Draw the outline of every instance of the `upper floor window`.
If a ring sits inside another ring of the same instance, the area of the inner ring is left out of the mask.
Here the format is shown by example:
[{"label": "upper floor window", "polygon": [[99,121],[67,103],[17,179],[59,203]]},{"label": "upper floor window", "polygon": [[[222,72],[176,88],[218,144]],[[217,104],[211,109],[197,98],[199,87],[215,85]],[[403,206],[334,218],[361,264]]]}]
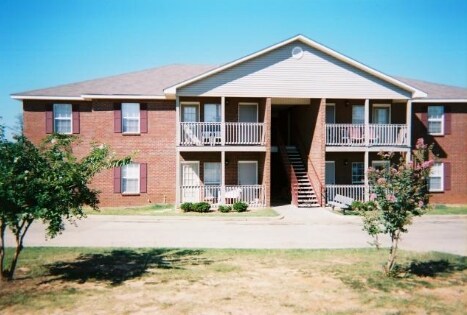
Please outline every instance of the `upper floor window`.
[{"label": "upper floor window", "polygon": [[136,103],[122,103],[122,132],[125,133],[140,133],[140,104]]},{"label": "upper floor window", "polygon": [[428,130],[429,134],[436,135],[443,135],[444,133],[444,106],[441,106],[437,105],[435,106],[428,106]]},{"label": "upper floor window", "polygon": [[72,125],[72,104],[54,104],[53,108],[54,126],[54,132],[64,134],[71,134],[73,130]]},{"label": "upper floor window", "polygon": [[432,191],[443,191],[444,189],[444,184],[443,186],[444,180],[444,172],[443,163],[439,162],[435,163],[431,169],[430,175],[429,178],[429,190]]}]

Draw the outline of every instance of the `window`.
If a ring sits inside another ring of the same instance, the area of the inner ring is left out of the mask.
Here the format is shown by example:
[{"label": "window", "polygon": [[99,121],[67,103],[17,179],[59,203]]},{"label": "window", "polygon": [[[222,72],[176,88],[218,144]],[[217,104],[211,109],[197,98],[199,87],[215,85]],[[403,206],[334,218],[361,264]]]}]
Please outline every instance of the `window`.
[{"label": "window", "polygon": [[53,108],[54,122],[54,132],[64,134],[72,134],[72,104],[54,104]]},{"label": "window", "polygon": [[353,162],[352,165],[352,184],[363,184],[364,182],[364,163],[362,162]]},{"label": "window", "polygon": [[434,164],[431,170],[431,171],[429,179],[429,190],[432,191],[442,191],[444,190],[443,179],[443,163],[437,163]]},{"label": "window", "polygon": [[123,103],[122,106],[122,132],[125,133],[140,133],[140,104],[136,103]]},{"label": "window", "polygon": [[220,185],[221,181],[221,163],[217,162],[208,162],[204,163],[204,184],[207,185]]},{"label": "window", "polygon": [[390,162],[385,160],[381,161],[372,161],[372,167],[377,170],[389,169],[390,165]]},{"label": "window", "polygon": [[135,194],[140,193],[140,165],[138,164],[132,163],[122,167],[121,172],[122,170],[122,193],[125,194]]},{"label": "window", "polygon": [[429,134],[436,135],[443,135],[444,133],[444,106],[428,106],[428,130]]},{"label": "window", "polygon": [[364,106],[362,105],[354,105],[352,108],[352,124],[364,124],[365,121],[364,116]]}]

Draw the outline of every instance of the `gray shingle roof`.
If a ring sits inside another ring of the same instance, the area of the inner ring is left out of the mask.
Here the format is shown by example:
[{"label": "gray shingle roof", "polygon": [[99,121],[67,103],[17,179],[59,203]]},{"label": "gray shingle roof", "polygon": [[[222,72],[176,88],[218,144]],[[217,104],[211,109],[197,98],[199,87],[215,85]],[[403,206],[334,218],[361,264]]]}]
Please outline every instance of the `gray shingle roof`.
[{"label": "gray shingle roof", "polygon": [[428,94],[427,98],[432,99],[467,99],[467,88],[458,87],[429,82],[412,79],[400,77],[394,77],[394,78],[418,89]]},{"label": "gray shingle roof", "polygon": [[13,94],[13,96],[17,95],[26,96],[49,96],[72,97],[79,97],[84,94],[115,95],[135,95],[164,96],[163,89],[167,87],[181,82],[215,68],[211,65],[186,65],[174,64],[161,67],[107,77],[48,88],[29,91]]},{"label": "gray shingle roof", "polygon": [[[107,77],[48,88],[34,90],[12,94],[12,95],[29,96],[79,97],[84,94],[107,95],[127,95],[164,96],[164,89],[199,75],[215,68],[217,66],[209,65],[188,65],[175,64]],[[463,88],[400,77],[394,77],[394,78],[422,91],[427,93],[429,99],[467,99],[467,88]]]}]

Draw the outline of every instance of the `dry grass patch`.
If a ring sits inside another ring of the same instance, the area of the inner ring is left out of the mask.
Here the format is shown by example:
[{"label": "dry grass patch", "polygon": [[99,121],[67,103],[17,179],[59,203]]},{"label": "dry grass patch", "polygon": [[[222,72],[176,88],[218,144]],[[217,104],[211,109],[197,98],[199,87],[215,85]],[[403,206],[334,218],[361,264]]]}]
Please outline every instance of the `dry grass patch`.
[{"label": "dry grass patch", "polygon": [[380,267],[386,259],[386,251],[366,250],[210,250],[172,249],[94,249],[72,248],[27,248],[20,263],[23,271],[17,280],[0,288],[0,308],[3,313],[27,314],[31,313],[46,314],[57,313],[64,314],[153,313],[176,314],[311,314],[371,314],[426,313],[459,314],[467,308],[466,294],[467,264],[465,257],[433,253],[423,254],[401,252],[401,260],[407,271],[398,278],[384,278]]}]

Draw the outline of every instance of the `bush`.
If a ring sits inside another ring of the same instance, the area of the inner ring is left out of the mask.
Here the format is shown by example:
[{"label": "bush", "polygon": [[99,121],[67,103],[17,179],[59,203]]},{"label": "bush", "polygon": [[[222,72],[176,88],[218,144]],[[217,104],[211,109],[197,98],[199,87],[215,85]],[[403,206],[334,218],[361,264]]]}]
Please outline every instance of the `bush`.
[{"label": "bush", "polygon": [[232,207],[228,205],[220,205],[218,209],[219,211],[223,213],[227,213],[231,211],[232,209]]},{"label": "bush", "polygon": [[187,212],[194,211],[194,207],[193,203],[189,202],[185,202],[180,205],[180,209],[181,208],[183,212]]},{"label": "bush", "polygon": [[205,213],[210,211],[211,205],[209,203],[205,202],[198,202],[200,203],[195,203],[193,206],[193,211],[201,213]]},{"label": "bush", "polygon": [[249,205],[243,202],[235,202],[233,205],[233,209],[238,212],[245,212],[247,210],[248,206]]}]

